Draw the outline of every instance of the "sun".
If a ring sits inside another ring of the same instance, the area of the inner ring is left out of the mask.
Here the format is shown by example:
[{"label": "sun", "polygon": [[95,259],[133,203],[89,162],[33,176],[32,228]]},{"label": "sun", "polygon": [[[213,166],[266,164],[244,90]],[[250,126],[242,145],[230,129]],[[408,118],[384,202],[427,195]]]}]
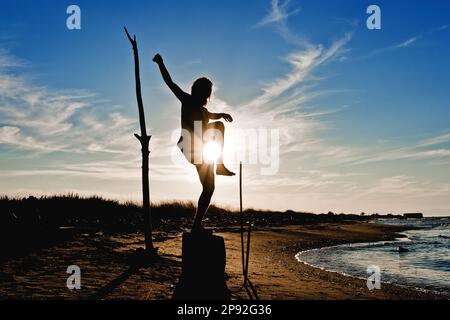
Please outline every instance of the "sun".
[{"label": "sun", "polygon": [[221,149],[219,145],[215,142],[211,142],[213,141],[206,143],[203,148],[203,150],[204,158],[209,161],[216,161],[219,157],[221,154]]}]

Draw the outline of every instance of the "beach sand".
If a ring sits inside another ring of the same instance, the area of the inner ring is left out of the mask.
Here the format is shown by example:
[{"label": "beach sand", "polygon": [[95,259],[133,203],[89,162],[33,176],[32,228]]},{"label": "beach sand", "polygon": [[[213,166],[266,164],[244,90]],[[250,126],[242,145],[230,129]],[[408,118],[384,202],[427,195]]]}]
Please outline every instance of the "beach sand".
[{"label": "beach sand", "polygon": [[[171,234],[156,234],[156,244],[163,259],[150,266],[137,269],[129,266],[130,253],[135,249],[142,247],[143,235],[134,233],[109,235],[101,233],[91,234],[78,234],[73,239],[46,249],[40,250],[21,258],[14,258],[2,263],[0,269],[0,299],[137,299],[141,300],[170,299],[181,273],[181,233]],[[399,237],[397,233],[404,230],[399,227],[388,226],[359,222],[341,222],[304,225],[281,226],[274,228],[257,229],[252,234],[249,276],[258,293],[260,299],[397,299],[446,299],[450,297],[383,283],[380,290],[369,291],[365,281],[314,268],[296,261],[295,254],[303,250],[344,243],[389,240]],[[229,277],[227,284],[233,299],[248,299],[246,291],[242,289],[242,269],[239,228],[222,230],[216,230],[216,234],[224,237],[227,251],[227,261],[226,272]],[[69,265],[78,265],[81,269],[81,290],[69,290],[66,286],[67,275],[66,270]]]}]

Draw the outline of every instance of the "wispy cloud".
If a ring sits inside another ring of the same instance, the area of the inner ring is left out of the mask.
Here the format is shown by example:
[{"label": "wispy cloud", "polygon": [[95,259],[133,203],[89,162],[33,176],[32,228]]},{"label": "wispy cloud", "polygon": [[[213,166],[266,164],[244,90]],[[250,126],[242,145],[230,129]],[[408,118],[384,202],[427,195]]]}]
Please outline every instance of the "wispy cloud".
[{"label": "wispy cloud", "polygon": [[417,41],[418,37],[412,37],[403,42],[397,45],[396,44],[396,48],[404,48],[408,47],[413,44],[413,43]]},{"label": "wispy cloud", "polygon": [[436,33],[444,31],[450,28],[450,25],[442,25],[442,26],[428,30],[419,34],[410,37],[398,43],[389,45],[388,46],[376,49],[369,53],[359,58],[360,59],[365,59],[380,55],[386,53],[391,52],[395,50],[408,48],[422,39],[431,36]]},{"label": "wispy cloud", "polygon": [[17,127],[5,126],[0,127],[0,145],[3,144],[11,146],[16,148],[34,151],[47,152],[64,151],[66,145],[60,145],[48,143],[41,141],[36,140],[34,137],[22,134],[21,129]]},{"label": "wispy cloud", "polygon": [[450,24],[444,24],[446,25],[442,25],[429,31],[429,33],[433,34],[434,33],[450,29]]},{"label": "wispy cloud", "polygon": [[279,0],[271,0],[271,7],[268,13],[256,26],[263,26],[274,23],[280,23],[284,22],[291,16],[299,12],[300,10],[299,8],[295,8],[291,9],[290,7],[291,1],[287,0],[281,2],[281,4]]},{"label": "wispy cloud", "polygon": [[420,142],[419,141],[418,147],[422,147],[429,146],[437,145],[441,144],[448,143],[450,142],[450,132],[448,133],[442,134],[432,138],[426,139]]},{"label": "wispy cloud", "polygon": [[399,147],[391,149],[386,147],[382,150],[378,150],[374,148],[368,150],[362,151],[360,155],[348,161],[354,164],[365,164],[369,163],[393,161],[404,160],[408,160],[412,161],[421,160],[450,159],[450,149],[440,145],[450,143],[450,133],[447,133],[419,141],[408,146]]},{"label": "wispy cloud", "polygon": [[5,68],[0,69],[0,128],[1,132],[0,143],[12,147],[40,152],[55,152],[59,151],[76,153],[91,152],[126,152],[132,136],[131,131],[137,122],[116,111],[102,113],[98,110],[105,110],[92,93],[79,90],[56,90],[32,84],[26,77],[17,72],[17,68],[24,66],[9,55],[0,52],[0,61]]},{"label": "wispy cloud", "polygon": [[263,94],[252,102],[252,104],[261,105],[280,96],[297,85],[309,79],[315,69],[328,62],[340,54],[344,47],[351,39],[351,34],[347,33],[342,38],[335,41],[327,48],[321,44],[311,46],[307,49],[300,49],[289,54],[284,60],[291,65],[291,71],[285,76],[274,80],[267,84],[263,88]]},{"label": "wispy cloud", "polygon": [[308,47],[311,45],[306,38],[292,31],[291,30],[288,25],[288,18],[300,12],[300,8],[296,7],[292,7],[290,0],[286,0],[283,2],[276,0],[271,0],[271,7],[267,15],[253,27],[257,27],[255,28],[273,25],[282,38],[289,43],[300,46]]},{"label": "wispy cloud", "polygon": [[397,175],[395,176],[384,177],[377,180],[373,186],[361,192],[357,196],[357,198],[366,198],[369,196],[375,197],[378,199],[389,200],[392,198],[396,198],[403,201],[400,203],[406,203],[417,200],[420,201],[427,198],[447,197],[450,191],[450,184],[443,184],[439,185],[427,180],[419,180],[417,177],[405,175]]},{"label": "wispy cloud", "polygon": [[404,49],[410,47],[411,47],[412,44],[416,43],[420,36],[414,36],[407,39],[400,42],[401,43],[392,44],[388,46],[380,48],[378,48],[368,53],[361,56],[362,57],[356,58],[359,60],[363,60],[371,58],[384,54],[398,50]]},{"label": "wispy cloud", "polygon": [[21,60],[10,55],[7,51],[0,48],[0,70],[5,70],[3,69],[22,67],[26,66],[27,64],[25,61]]}]

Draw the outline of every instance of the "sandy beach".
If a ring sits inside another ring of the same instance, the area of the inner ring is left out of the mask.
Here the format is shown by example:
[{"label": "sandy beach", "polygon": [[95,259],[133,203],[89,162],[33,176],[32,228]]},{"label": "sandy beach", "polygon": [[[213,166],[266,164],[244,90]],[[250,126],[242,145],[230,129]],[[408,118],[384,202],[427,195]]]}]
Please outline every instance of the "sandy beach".
[{"label": "sandy beach", "polygon": [[[181,233],[156,235],[156,245],[160,248],[161,260],[148,267],[136,268],[130,266],[129,262],[132,251],[143,246],[143,235],[134,233],[118,234],[97,233],[76,234],[72,239],[48,248],[37,251],[20,258],[13,258],[3,262],[0,269],[0,298],[5,299],[129,299],[148,300],[171,299],[175,287],[181,273]],[[260,299],[446,299],[450,297],[382,283],[381,290],[368,291],[365,281],[314,268],[298,262],[295,258],[296,253],[303,250],[344,243],[391,240],[397,237],[402,228],[362,222],[339,222],[303,225],[281,226],[273,228],[258,228],[253,232],[249,275]],[[240,235],[237,228],[218,229],[215,233],[224,237],[227,251],[227,259],[226,272],[229,278],[227,284],[233,299],[248,299],[247,293],[242,288],[242,272],[240,242]],[[81,268],[82,276],[82,290],[68,290],[66,286],[66,267],[75,264]]]}]

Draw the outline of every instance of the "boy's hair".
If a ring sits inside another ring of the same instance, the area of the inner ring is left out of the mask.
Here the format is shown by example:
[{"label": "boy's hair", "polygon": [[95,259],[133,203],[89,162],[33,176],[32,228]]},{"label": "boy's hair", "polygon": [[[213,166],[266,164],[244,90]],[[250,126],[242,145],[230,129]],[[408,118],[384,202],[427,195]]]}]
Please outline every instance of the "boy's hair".
[{"label": "boy's hair", "polygon": [[193,98],[199,101],[202,105],[203,106],[207,104],[208,97],[209,99],[210,97],[212,92],[212,88],[213,84],[212,83],[209,79],[205,77],[201,77],[194,81],[194,82],[191,89],[191,94]]}]

